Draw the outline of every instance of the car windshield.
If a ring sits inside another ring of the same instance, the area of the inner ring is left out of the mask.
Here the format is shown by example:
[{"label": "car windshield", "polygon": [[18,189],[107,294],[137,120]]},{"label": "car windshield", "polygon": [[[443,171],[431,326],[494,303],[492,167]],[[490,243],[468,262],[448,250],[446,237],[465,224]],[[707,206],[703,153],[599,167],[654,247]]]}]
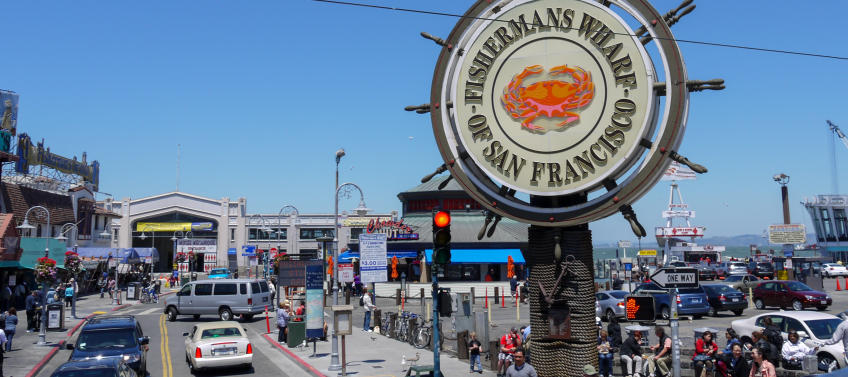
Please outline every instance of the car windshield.
[{"label": "car windshield", "polygon": [[214,269],[209,273],[212,275],[216,275],[227,274],[229,270],[225,269]]},{"label": "car windshield", "polygon": [[741,281],[743,278],[743,276],[737,275],[730,275],[732,276],[728,276],[725,280],[725,282],[732,282]]},{"label": "car windshield", "polygon": [[699,287],[697,288],[689,288],[679,289],[679,293],[682,294],[700,294],[704,293],[704,292],[703,288]]},{"label": "car windshield", "polygon": [[210,339],[214,338],[225,337],[242,336],[238,328],[232,327],[225,328],[204,329],[201,334],[201,339]]},{"label": "car windshield", "polygon": [[810,329],[814,336],[819,339],[830,339],[838,326],[841,322],[841,320],[837,318],[831,318],[829,319],[809,320],[805,322]]},{"label": "car windshield", "polygon": [[772,266],[770,264],[766,263],[757,263],[757,268],[764,269],[770,269]]},{"label": "car windshield", "polygon": [[610,295],[617,299],[622,299],[628,295],[629,293],[625,291],[615,291],[611,292],[608,292]]},{"label": "car windshield", "polygon": [[97,368],[95,369],[71,370],[57,372],[51,375],[51,377],[113,377],[117,375],[116,370],[109,368]]},{"label": "car windshield", "polygon": [[132,329],[128,328],[124,329],[91,330],[82,332],[78,340],[76,348],[82,351],[90,351],[104,349],[118,349],[131,348],[136,346],[136,340]]},{"label": "car windshield", "polygon": [[800,282],[787,282],[786,284],[788,288],[792,291],[813,291],[813,289],[808,286],[807,285]]}]

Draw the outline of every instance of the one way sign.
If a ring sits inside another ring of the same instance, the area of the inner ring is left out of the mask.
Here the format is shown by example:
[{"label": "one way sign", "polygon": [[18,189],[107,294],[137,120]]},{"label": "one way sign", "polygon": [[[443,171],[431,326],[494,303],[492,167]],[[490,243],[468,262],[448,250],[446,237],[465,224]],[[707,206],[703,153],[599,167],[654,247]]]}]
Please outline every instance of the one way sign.
[{"label": "one way sign", "polygon": [[663,268],[654,273],[651,277],[651,280],[661,288],[693,288],[699,286],[698,271],[694,268]]}]

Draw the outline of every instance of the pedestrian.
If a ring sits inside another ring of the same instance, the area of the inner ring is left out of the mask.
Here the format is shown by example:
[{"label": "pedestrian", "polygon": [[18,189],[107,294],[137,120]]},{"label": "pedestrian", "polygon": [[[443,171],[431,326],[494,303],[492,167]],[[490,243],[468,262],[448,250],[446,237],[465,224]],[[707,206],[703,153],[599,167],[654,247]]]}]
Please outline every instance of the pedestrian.
[{"label": "pedestrian", "polygon": [[700,338],[696,340],[695,347],[695,352],[692,359],[694,362],[695,377],[712,377],[715,358],[718,347],[713,340],[712,332],[708,331],[705,331]]},{"label": "pedestrian", "polygon": [[278,343],[282,344],[287,342],[287,324],[290,318],[289,303],[288,301],[282,301],[279,305],[276,315],[277,321],[277,326],[279,331],[278,336]]},{"label": "pedestrian", "polygon": [[642,336],[641,331],[636,330],[622,343],[620,350],[620,358],[625,369],[625,377],[633,377],[641,374],[643,369],[642,364],[643,359],[642,357],[641,342]]},{"label": "pedestrian", "polygon": [[[178,269],[174,269],[172,273],[171,287],[178,287],[180,283],[179,280],[179,271]],[[237,274],[236,277],[237,279]]]},{"label": "pedestrian", "polygon": [[585,377],[598,377],[598,373],[592,364],[588,364],[583,367],[583,372],[582,376]]},{"label": "pedestrian", "polygon": [[776,377],[775,366],[768,360],[764,356],[763,350],[759,348],[755,347],[752,352],[752,365],[749,373],[749,377]]},{"label": "pedestrian", "polygon": [[783,368],[793,370],[802,370],[802,362],[805,356],[810,355],[814,355],[819,348],[818,346],[812,349],[802,342],[799,341],[799,336],[796,330],[790,330],[788,334],[788,342],[784,342],[781,353],[783,360]]},{"label": "pedestrian", "polygon": [[23,307],[25,304],[25,300],[27,296],[27,292],[25,282],[20,283],[22,284],[17,284],[14,291],[15,297],[15,307]]},{"label": "pedestrian", "polygon": [[743,355],[743,348],[741,343],[733,343],[731,347],[731,355],[722,362],[719,362],[719,369],[723,376],[730,377],[749,377],[750,369],[748,362]]},{"label": "pedestrian", "polygon": [[5,345],[7,341],[7,339],[5,333],[1,328],[0,331],[0,377],[4,376],[3,369],[3,362],[5,350]]},{"label": "pedestrian", "polygon": [[74,293],[74,289],[72,281],[71,284],[68,284],[64,291],[65,303],[65,307],[70,307],[73,299]]},{"label": "pedestrian", "polygon": [[5,316],[5,322],[4,331],[6,335],[7,340],[5,346],[5,351],[10,352],[12,349],[12,340],[15,334],[18,321],[16,310],[13,306],[8,311]]},{"label": "pedestrian", "polygon": [[510,287],[511,297],[515,297],[517,291],[518,285],[518,281],[517,277],[514,273],[513,275],[510,279]]},{"label": "pedestrian", "polygon": [[107,287],[109,294],[110,299],[114,299],[115,290],[117,286],[116,282],[114,277],[110,277],[108,283],[107,282]]},{"label": "pedestrian", "polygon": [[499,342],[500,347],[498,357],[498,376],[503,377],[513,361],[513,356],[516,350],[521,346],[516,327],[512,327],[510,331],[502,336]]},{"label": "pedestrian", "polygon": [[506,371],[505,377],[538,377],[537,373],[533,366],[525,362],[525,356],[523,350],[518,349],[513,353],[514,364],[509,367]]},{"label": "pedestrian", "polygon": [[0,292],[0,310],[1,310],[5,311],[10,305],[10,301],[13,295],[12,292],[11,288],[7,285],[5,285]]},{"label": "pedestrian", "polygon": [[601,330],[597,346],[600,370],[600,374],[604,377],[609,377],[612,371],[613,361],[613,355],[611,343],[611,338],[606,330]]},{"label": "pedestrian", "polygon": [[[782,336],[782,330],[777,326],[773,324],[772,319],[768,316],[764,316],[762,321],[764,329],[762,333],[765,338],[769,343],[773,344],[778,351],[782,349],[783,344],[784,340]],[[774,361],[770,356],[768,360]]]},{"label": "pedestrian", "polygon": [[103,277],[99,279],[97,284],[100,291],[100,298],[104,298],[105,291],[107,279],[106,277]]},{"label": "pedestrian", "polygon": [[467,344],[469,351],[470,373],[477,372],[482,374],[482,367],[480,359],[480,354],[482,343],[477,339],[476,332],[470,332],[470,339]]},{"label": "pedestrian", "polygon": [[363,289],[363,294],[360,300],[360,306],[363,306],[365,311],[364,322],[363,327],[363,331],[372,332],[371,323],[371,318],[373,310],[376,309],[376,305],[372,302],[372,296],[369,292],[369,288],[365,287]]},{"label": "pedestrian", "polygon": [[294,317],[291,322],[300,322],[305,321],[303,317],[306,309],[303,301],[301,301],[297,302],[299,303],[297,307],[294,312]]},{"label": "pedestrian", "polygon": [[356,293],[356,296],[361,296],[362,294],[362,287],[363,287],[360,276],[359,274],[355,274],[354,277],[354,284]]},{"label": "pedestrian", "polygon": [[610,318],[607,328],[607,332],[611,339],[611,346],[613,350],[620,348],[622,344],[622,334],[620,325],[617,317]]},{"label": "pedestrian", "polygon": [[716,368],[722,375],[726,376],[728,374],[726,372],[730,363],[732,356],[732,351],[733,345],[738,344],[741,346],[741,343],[736,332],[731,328],[727,328],[725,334],[727,342],[725,349],[723,350],[721,354],[717,354],[716,359]]},{"label": "pedestrian", "polygon": [[615,290],[621,290],[623,285],[623,280],[619,278],[617,274],[613,274],[612,285],[612,289]]},{"label": "pedestrian", "polygon": [[496,271],[492,268],[491,268],[488,273],[485,277],[485,281],[488,282],[496,281],[495,272]]},{"label": "pedestrian", "polygon": [[752,343],[748,347],[751,352],[756,348],[759,348],[762,352],[764,357],[768,360],[774,363],[775,360],[779,360],[780,355],[780,349],[776,348],[774,344],[768,341],[762,331],[752,331]]},{"label": "pedestrian", "polygon": [[843,356],[848,363],[848,315],[844,314],[839,314],[842,321],[838,326],[829,340],[824,341],[821,345],[831,345],[839,343],[841,341],[843,345]]},{"label": "pedestrian", "polygon": [[658,343],[649,347],[651,351],[653,351],[654,355],[648,359],[647,368],[650,375],[658,377],[657,370],[663,375],[667,375],[669,372],[669,365],[671,361],[671,349],[672,343],[671,338],[665,334],[665,329],[660,326],[655,326],[655,334],[658,339]]},{"label": "pedestrian", "polygon": [[27,316],[27,332],[33,332],[36,328],[35,324],[36,314],[36,308],[38,305],[37,291],[32,291],[25,301],[25,312]]}]

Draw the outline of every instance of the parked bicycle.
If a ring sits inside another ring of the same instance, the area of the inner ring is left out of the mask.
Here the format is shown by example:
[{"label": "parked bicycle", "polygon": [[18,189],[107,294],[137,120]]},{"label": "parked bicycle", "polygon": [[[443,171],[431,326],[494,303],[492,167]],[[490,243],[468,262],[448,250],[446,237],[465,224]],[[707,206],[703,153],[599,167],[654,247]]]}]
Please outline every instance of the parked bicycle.
[{"label": "parked bicycle", "polygon": [[148,287],[143,289],[142,294],[139,301],[143,304],[152,303],[158,303],[158,296],[156,293],[154,284]]},{"label": "parked bicycle", "polygon": [[[428,321],[424,321],[421,325],[418,325],[413,334],[412,339],[412,345],[420,349],[426,348],[431,345],[433,333],[433,322],[432,319]],[[439,344],[442,348],[445,338],[444,333],[442,330],[442,323],[440,320],[439,325]]]},{"label": "parked bicycle", "polygon": [[412,332],[410,326],[410,320],[414,320],[417,322],[418,315],[414,313],[404,311],[404,312],[397,316],[396,322],[396,334],[395,338],[400,341],[405,342],[411,343],[412,336]]},{"label": "parked bicycle", "polygon": [[381,319],[380,334],[386,336],[390,336],[393,332],[393,324],[391,320],[392,312],[387,312],[382,315]]}]

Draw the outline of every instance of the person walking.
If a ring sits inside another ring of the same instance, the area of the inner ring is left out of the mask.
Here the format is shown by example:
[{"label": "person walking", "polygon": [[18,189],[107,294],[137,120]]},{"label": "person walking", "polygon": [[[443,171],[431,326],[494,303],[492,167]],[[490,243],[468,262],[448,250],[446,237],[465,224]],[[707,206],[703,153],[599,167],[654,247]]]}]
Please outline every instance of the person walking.
[{"label": "person walking", "polygon": [[65,303],[65,307],[70,307],[73,299],[74,293],[74,287],[73,282],[72,282],[67,285],[67,286],[64,291]]},{"label": "person walking", "polygon": [[114,299],[115,290],[117,286],[116,282],[114,278],[115,277],[110,277],[108,283],[107,282],[107,287],[109,294],[110,299]]},{"label": "person walking", "polygon": [[842,342],[843,346],[843,356],[845,361],[848,362],[848,315],[844,314],[841,314],[840,317],[842,321],[838,326],[829,340],[824,341],[821,345],[832,345],[837,343]]},{"label": "person walking", "polygon": [[752,365],[749,373],[749,377],[776,377],[776,373],[774,365],[764,357],[763,349],[755,347],[752,352]]},{"label": "person walking", "polygon": [[287,342],[287,324],[289,320],[291,314],[289,309],[289,305],[288,301],[281,301],[276,313],[277,322],[277,326],[279,331],[278,336],[278,343],[282,344]]},{"label": "person walking", "polygon": [[508,368],[507,368],[505,376],[508,377],[538,377],[538,374],[533,366],[525,362],[525,356],[523,350],[517,349],[512,355],[514,363]]},{"label": "person walking", "polygon": [[363,294],[361,298],[361,306],[363,306],[365,310],[365,314],[363,327],[363,331],[372,332],[371,323],[371,319],[373,310],[376,309],[376,305],[374,304],[372,299],[372,295],[367,287],[363,287]]},{"label": "person walking", "polygon": [[476,332],[470,332],[470,339],[468,342],[469,355],[470,369],[470,373],[482,373],[482,367],[480,359],[480,354],[482,343],[477,339]]},{"label": "person walking", "polygon": [[18,321],[16,310],[14,307],[11,307],[6,314],[4,330],[6,337],[5,351],[9,353],[12,349],[12,340],[15,334]]},{"label": "person walking", "polygon": [[38,302],[37,291],[32,291],[25,301],[25,312],[27,316],[27,332],[32,332],[36,330],[36,307],[38,306]]},{"label": "person walking", "polygon": [[667,375],[669,372],[669,365],[671,361],[671,351],[672,343],[671,338],[666,335],[663,327],[657,326],[655,329],[655,334],[658,339],[658,343],[649,347],[655,353],[648,361],[647,366],[649,374],[654,377],[659,377],[657,369],[661,375]]},{"label": "person walking", "polygon": [[642,336],[641,331],[636,330],[622,343],[620,350],[620,358],[625,368],[625,377],[631,377],[641,375],[643,368],[643,363],[642,352],[640,343]]}]

